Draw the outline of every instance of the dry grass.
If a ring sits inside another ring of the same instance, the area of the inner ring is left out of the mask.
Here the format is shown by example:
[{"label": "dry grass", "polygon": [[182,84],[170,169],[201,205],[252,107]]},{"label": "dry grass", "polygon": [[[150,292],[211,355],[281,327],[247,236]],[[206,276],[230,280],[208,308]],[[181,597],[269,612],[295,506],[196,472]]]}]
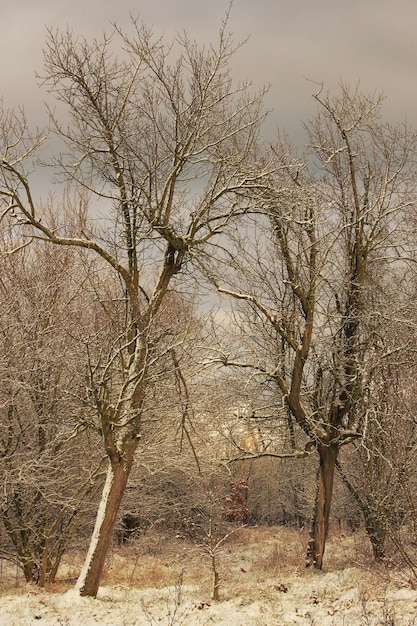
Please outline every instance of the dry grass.
[{"label": "dry grass", "polygon": [[[263,596],[277,595],[277,591],[284,593],[298,580],[320,580],[321,572],[304,568],[304,556],[308,538],[307,532],[283,527],[245,527],[229,537],[219,558],[221,598],[228,599],[243,596],[248,602]],[[159,535],[155,533],[124,546],[114,545],[108,556],[102,580],[102,586],[126,586],[139,589],[160,589],[177,585],[180,574],[184,585],[199,587],[202,597],[209,597],[211,590],[211,570],[208,555],[191,541],[183,538]],[[357,585],[365,599],[375,594],[376,585],[381,589],[380,595],[398,577],[395,572],[380,566],[373,565],[366,537],[360,532],[347,537],[334,530],[330,535],[326,549],[324,574],[331,572],[340,583],[341,577],[350,577],[349,586]],[[47,585],[47,591],[61,593],[73,586],[81,568],[84,554],[77,552],[68,555],[64,558],[56,583]],[[27,587],[22,575],[17,575],[16,569],[3,564],[0,579],[0,594],[18,594]],[[331,595],[330,590],[321,589],[322,596]]]},{"label": "dry grass", "polygon": [[[304,567],[304,557],[308,536],[307,532],[281,527],[245,527],[229,537],[219,558],[220,586],[220,599],[230,607],[231,603],[254,612],[254,607],[269,612],[269,622],[262,621],[261,613],[251,624],[298,623],[298,621],[280,622],[279,618],[289,613],[303,624],[316,624],[316,614],[328,615],[331,624],[345,624],[343,616],[347,610],[353,624],[364,626],[408,626],[415,623],[411,617],[400,619],[403,599],[395,594],[399,591],[408,593],[407,586],[400,578],[399,571],[373,564],[365,535],[360,532],[348,537],[335,530],[330,534],[325,557],[325,569],[321,572]],[[167,615],[173,615],[174,608],[188,613],[201,607],[215,607],[211,601],[212,574],[208,555],[191,541],[184,538],[148,534],[126,546],[114,545],[108,556],[102,582],[106,594],[126,596],[126,589],[143,591],[142,608],[149,619],[149,623],[158,623],[151,615],[159,598],[165,597],[163,608]],[[60,594],[72,587],[82,566],[83,554],[78,552],[67,555],[60,570],[57,583],[47,586],[47,591]],[[14,568],[3,567],[0,578],[0,595],[32,594],[43,598],[42,591],[32,587],[29,591],[22,576],[17,577]],[[180,586],[190,601],[184,604],[177,593]]]},{"label": "dry grass", "polygon": [[[185,585],[198,585],[209,588],[211,578],[210,561],[203,548],[184,538],[155,534],[144,537],[124,546],[113,546],[108,556],[102,579],[102,585],[126,585],[137,588],[153,588],[158,589],[176,584],[180,572],[184,572],[183,580]],[[227,589],[227,595],[235,595],[249,578],[257,585],[273,578],[278,580],[283,576],[304,576],[309,573],[304,566],[304,556],[308,537],[306,532],[284,527],[244,527],[229,537],[219,558],[222,589]],[[365,568],[371,561],[365,537],[360,534],[346,537],[334,532],[330,536],[326,550],[325,563],[332,571],[343,570],[359,565]],[[56,583],[47,585],[49,591],[59,593],[68,589],[75,583],[82,565],[84,553],[72,552],[64,557]],[[22,575],[13,567],[3,563],[0,579],[0,593],[19,593],[26,584]]]}]

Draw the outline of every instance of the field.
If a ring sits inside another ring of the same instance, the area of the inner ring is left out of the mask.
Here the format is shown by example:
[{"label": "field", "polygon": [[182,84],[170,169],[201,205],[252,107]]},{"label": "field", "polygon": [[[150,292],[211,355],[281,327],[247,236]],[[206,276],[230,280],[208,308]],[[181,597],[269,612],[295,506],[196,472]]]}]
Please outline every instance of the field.
[{"label": "field", "polygon": [[367,626],[410,626],[417,623],[417,594],[407,573],[386,565],[373,565],[365,535],[360,532],[347,537],[338,532],[332,534],[326,552],[325,569],[319,572],[304,568],[303,557],[307,536],[305,532],[275,527],[271,528],[244,528],[229,538],[219,558],[220,584],[220,602],[211,600],[212,586],[210,561],[206,553],[185,539],[149,534],[129,546],[115,547],[109,557],[97,600],[77,597],[72,588],[82,561],[82,554],[69,554],[55,584],[43,589],[29,585],[3,564],[0,581],[0,626],[11,626],[40,624],[44,626],[108,625],[115,626],[177,625],[192,626],[223,624],[230,626],[265,626],[277,624]]}]

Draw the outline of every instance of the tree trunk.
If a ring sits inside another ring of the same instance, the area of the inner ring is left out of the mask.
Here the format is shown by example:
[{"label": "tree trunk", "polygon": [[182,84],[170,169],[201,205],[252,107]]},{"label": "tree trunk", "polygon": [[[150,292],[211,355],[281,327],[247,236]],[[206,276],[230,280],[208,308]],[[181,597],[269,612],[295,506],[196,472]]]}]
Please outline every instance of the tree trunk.
[{"label": "tree trunk", "polygon": [[28,558],[27,560],[24,560],[23,571],[26,582],[31,583],[38,583],[38,572],[36,564],[32,558]]},{"label": "tree trunk", "polygon": [[103,489],[102,496],[97,515],[96,521],[87,556],[75,587],[82,596],[96,597],[107,553],[109,548],[116,519],[125,490],[133,462],[133,458],[136,446],[132,440],[132,445],[127,447],[123,455],[109,460],[106,482]]},{"label": "tree trunk", "polygon": [[377,562],[383,560],[385,557],[386,527],[386,521],[384,516],[381,512],[373,511],[372,503],[370,506],[363,508],[363,512],[365,524],[365,528],[371,543],[374,558]]},{"label": "tree trunk", "polygon": [[315,506],[306,557],[306,567],[312,566],[318,569],[322,568],[323,557],[328,533],[330,511],[333,492],[333,488],[335,468],[339,449],[338,445],[331,445],[319,444],[318,449],[320,460]]},{"label": "tree trunk", "polygon": [[41,548],[41,552],[42,556],[40,564],[39,577],[38,583],[39,587],[44,588],[46,583],[48,570],[48,566],[50,562],[48,557],[48,553],[49,543],[48,538],[45,536],[42,542]]},{"label": "tree trunk", "polygon": [[219,573],[217,569],[217,565],[215,553],[211,555],[212,566],[213,580],[213,584],[212,599],[215,601],[219,601],[220,599],[219,589],[220,585],[219,577]]}]

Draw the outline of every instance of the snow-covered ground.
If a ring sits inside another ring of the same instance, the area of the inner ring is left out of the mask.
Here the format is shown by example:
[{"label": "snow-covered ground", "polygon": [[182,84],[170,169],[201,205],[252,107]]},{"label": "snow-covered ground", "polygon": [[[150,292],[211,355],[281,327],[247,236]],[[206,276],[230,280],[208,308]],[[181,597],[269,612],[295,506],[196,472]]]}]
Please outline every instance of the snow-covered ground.
[{"label": "snow-covered ground", "polygon": [[[350,562],[343,555],[355,548],[351,540],[334,538],[328,549],[327,571],[318,572],[302,568],[301,549],[290,548],[290,532],[275,529],[265,532],[260,529],[259,540],[254,541],[254,532],[243,534],[240,540],[229,546],[221,564],[222,582],[220,603],[210,600],[210,571],[205,569],[204,556],[187,561],[182,554],[141,555],[137,550],[114,554],[97,599],[80,598],[72,588],[58,592],[25,585],[15,590],[1,582],[0,626],[40,625],[45,626],[129,626],[164,625],[201,626],[205,625],[260,626],[292,624],[330,626],[410,626],[417,623],[417,593],[400,573]],[[164,587],[164,568],[169,578],[176,571],[184,571],[184,580]],[[151,584],[146,585],[146,575]]]}]

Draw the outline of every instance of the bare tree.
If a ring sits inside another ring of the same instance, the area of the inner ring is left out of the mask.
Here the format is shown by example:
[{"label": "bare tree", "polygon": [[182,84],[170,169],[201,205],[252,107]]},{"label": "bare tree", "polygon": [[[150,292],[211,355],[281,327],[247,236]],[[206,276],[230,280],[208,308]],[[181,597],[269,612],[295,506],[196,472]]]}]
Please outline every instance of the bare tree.
[{"label": "bare tree", "polygon": [[[91,43],[67,33],[50,32],[45,51],[45,71],[43,80],[57,100],[57,113],[50,109],[51,127],[67,148],[55,161],[59,181],[67,180],[76,189],[87,190],[99,201],[96,209],[104,215],[101,222],[81,199],[77,207],[63,216],[58,206],[52,220],[42,213],[31,190],[30,170],[34,167],[33,153],[43,137],[30,137],[23,117],[3,114],[0,194],[3,200],[3,214],[11,215],[31,235],[57,245],[78,247],[96,255],[117,275],[125,302],[126,319],[123,334],[107,351],[107,358],[98,365],[90,361],[90,400],[98,418],[98,428],[110,464],[90,548],[76,587],[82,595],[96,596],[109,541],[134,458],[151,397],[148,391],[157,369],[161,377],[173,348],[180,342],[172,316],[166,317],[172,291],[179,288],[180,275],[190,275],[194,262],[203,262],[209,242],[246,208],[243,191],[261,176],[255,156],[260,123],[262,94],[251,97],[247,85],[233,85],[228,62],[236,51],[223,23],[217,46],[201,48],[185,34],[172,43],[155,37],[147,27],[134,21],[132,38],[116,27],[111,34]],[[64,111],[69,123],[60,122],[59,111]],[[120,44],[119,57],[113,51]],[[118,375],[109,372],[115,365]]]},{"label": "bare tree", "polygon": [[400,539],[415,536],[416,530],[415,476],[416,466],[413,452],[416,443],[415,396],[414,304],[415,282],[405,264],[398,264],[395,271],[386,272],[372,296],[374,333],[373,346],[367,360],[365,373],[366,379],[367,410],[362,419],[360,440],[340,457],[338,465],[339,473],[361,509],[375,559],[380,560],[393,557],[393,553],[403,552],[408,542]]},{"label": "bare tree", "polygon": [[[241,331],[240,341],[230,350],[225,349],[214,361],[249,371],[272,382],[293,419],[305,436],[303,447],[291,452],[295,456],[302,456],[316,450],[319,457],[316,499],[306,564],[321,568],[327,535],[335,469],[341,447],[360,437],[368,408],[365,369],[378,330],[374,326],[372,296],[375,279],[398,263],[406,263],[410,249],[404,218],[413,207],[416,182],[416,136],[403,124],[392,126],[380,121],[381,97],[368,97],[343,85],[340,94],[333,98],[320,91],[314,96],[319,108],[317,116],[306,125],[310,142],[310,151],[299,157],[285,139],[273,148],[277,160],[277,175],[269,184],[257,188],[259,212],[266,218],[255,216],[248,226],[249,236],[244,243],[238,238],[230,283],[216,279],[220,292],[231,296],[241,307],[236,315]],[[254,358],[248,358],[248,345],[253,349]]]},{"label": "bare tree", "polygon": [[[71,252],[34,244],[1,259],[0,308],[0,426],[0,469],[3,487],[0,502],[0,519],[8,541],[4,541],[0,555],[16,562],[22,569],[27,581],[36,581],[42,586],[47,580],[53,581],[62,556],[73,541],[76,533],[86,521],[90,524],[98,487],[96,475],[101,463],[96,444],[86,438],[81,440],[74,427],[73,414],[79,411],[81,406],[74,398],[84,385],[84,370],[79,361],[79,347],[74,334],[79,331],[85,299],[81,297],[74,276],[80,269]],[[88,320],[83,320],[83,327],[87,328]],[[72,395],[66,392],[71,387]]]}]

